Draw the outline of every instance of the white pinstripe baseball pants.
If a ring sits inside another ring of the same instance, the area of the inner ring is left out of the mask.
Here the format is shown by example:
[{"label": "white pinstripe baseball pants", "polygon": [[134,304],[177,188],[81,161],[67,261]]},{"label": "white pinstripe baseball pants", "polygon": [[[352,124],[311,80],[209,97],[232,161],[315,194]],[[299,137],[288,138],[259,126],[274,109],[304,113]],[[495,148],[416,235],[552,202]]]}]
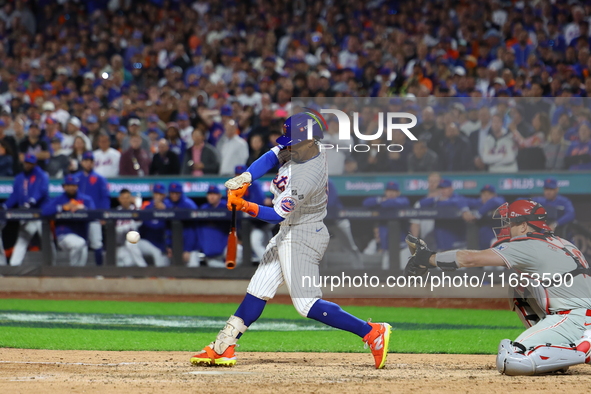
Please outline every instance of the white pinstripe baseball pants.
[{"label": "white pinstripe baseball pants", "polygon": [[[321,288],[307,285],[309,283],[319,283],[319,264],[329,243],[329,234],[323,222],[316,222],[297,225],[282,225],[277,235],[271,239],[266,248],[257,270],[253,276],[246,292],[258,298],[266,300],[273,298],[278,288],[284,283],[286,284],[296,310],[305,318],[316,300],[322,297]],[[303,281],[304,277],[308,277],[312,279]]]}]

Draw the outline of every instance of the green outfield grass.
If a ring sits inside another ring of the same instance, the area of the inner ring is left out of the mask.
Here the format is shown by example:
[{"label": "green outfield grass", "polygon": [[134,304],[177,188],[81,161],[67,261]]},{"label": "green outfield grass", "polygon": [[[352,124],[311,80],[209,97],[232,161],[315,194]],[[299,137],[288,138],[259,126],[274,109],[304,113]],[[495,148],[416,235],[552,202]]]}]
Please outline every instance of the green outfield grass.
[{"label": "green outfield grass", "polygon": [[[47,349],[114,350],[168,350],[192,352],[200,349],[214,338],[228,316],[235,311],[237,304],[127,302],[111,301],[71,301],[1,299],[0,304],[0,347]],[[395,328],[389,347],[391,352],[412,353],[460,353],[495,354],[499,340],[506,338],[515,338],[522,330],[520,321],[514,313],[508,311],[419,308],[363,307],[343,306],[344,309],[363,319],[371,318],[374,322],[387,321]],[[240,351],[364,352],[362,341],[352,334],[327,328],[321,324],[299,316],[291,305],[269,304],[258,322],[253,325],[240,342]]]}]

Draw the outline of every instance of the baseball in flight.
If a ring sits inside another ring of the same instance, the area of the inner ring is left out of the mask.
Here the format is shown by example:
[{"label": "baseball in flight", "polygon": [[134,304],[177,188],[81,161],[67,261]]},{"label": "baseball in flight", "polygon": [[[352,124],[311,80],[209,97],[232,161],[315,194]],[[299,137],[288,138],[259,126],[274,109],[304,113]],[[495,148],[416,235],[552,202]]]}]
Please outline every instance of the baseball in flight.
[{"label": "baseball in flight", "polygon": [[136,231],[129,231],[126,236],[127,241],[133,244],[136,244],[140,239],[140,234]]}]

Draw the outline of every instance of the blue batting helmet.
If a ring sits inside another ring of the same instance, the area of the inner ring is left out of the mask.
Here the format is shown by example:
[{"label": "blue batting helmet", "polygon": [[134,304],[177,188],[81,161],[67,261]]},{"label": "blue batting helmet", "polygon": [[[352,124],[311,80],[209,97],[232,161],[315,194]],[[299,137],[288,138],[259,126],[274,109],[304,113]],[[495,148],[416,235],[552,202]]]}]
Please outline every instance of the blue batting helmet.
[{"label": "blue batting helmet", "polygon": [[283,125],[284,134],[277,139],[277,144],[284,146],[290,146],[309,139],[308,136],[308,121],[312,120],[312,136],[321,139],[325,130],[327,130],[327,123],[321,114],[316,111],[306,108],[305,111],[294,115],[288,118]]}]

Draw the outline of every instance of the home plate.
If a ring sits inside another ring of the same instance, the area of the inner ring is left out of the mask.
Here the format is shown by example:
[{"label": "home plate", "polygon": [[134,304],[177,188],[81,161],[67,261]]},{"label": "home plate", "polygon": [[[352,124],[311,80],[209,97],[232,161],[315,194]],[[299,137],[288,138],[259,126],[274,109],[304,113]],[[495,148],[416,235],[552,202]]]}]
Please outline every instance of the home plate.
[{"label": "home plate", "polygon": [[184,374],[204,375],[222,375],[229,374],[240,375],[253,374],[252,372],[232,371],[190,371],[192,372],[187,372]]}]

